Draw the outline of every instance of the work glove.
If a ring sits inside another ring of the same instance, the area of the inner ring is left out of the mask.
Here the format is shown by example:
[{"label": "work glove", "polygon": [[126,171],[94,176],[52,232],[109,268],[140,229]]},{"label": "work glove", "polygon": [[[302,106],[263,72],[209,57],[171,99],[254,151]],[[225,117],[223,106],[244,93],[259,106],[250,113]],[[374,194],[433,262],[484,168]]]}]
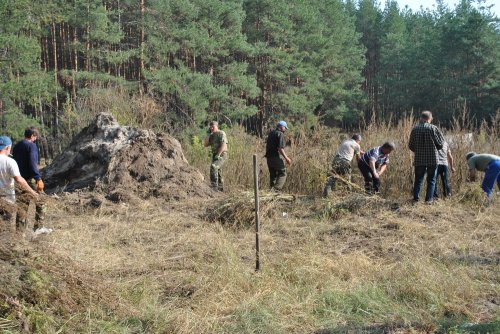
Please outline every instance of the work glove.
[{"label": "work glove", "polygon": [[44,190],[44,184],[42,180],[43,179],[39,179],[36,184],[36,190],[40,192]]}]

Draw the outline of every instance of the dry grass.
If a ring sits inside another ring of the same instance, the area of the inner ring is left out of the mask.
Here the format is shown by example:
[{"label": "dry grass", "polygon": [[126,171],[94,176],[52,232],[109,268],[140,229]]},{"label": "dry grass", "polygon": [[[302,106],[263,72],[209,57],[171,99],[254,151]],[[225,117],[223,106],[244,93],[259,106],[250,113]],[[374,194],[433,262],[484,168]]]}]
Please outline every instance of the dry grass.
[{"label": "dry grass", "polygon": [[[381,126],[369,127],[365,133],[364,149],[379,144],[389,138],[399,144],[383,182],[383,197],[369,197],[344,190],[335,192],[329,200],[319,199],[329,161],[338,144],[346,136],[321,127],[313,133],[296,129],[291,133],[292,145],[288,149],[295,163],[289,168],[288,191],[294,194],[294,202],[271,201],[262,203],[261,259],[262,271],[254,273],[255,261],[252,196],[240,188],[252,189],[251,156],[254,152],[263,153],[263,143],[237,129],[229,131],[231,143],[230,159],[224,171],[231,193],[222,197],[166,203],[158,199],[115,204],[94,193],[68,194],[50,202],[48,225],[56,231],[22,247],[46,260],[43,269],[57,262],[49,275],[74,286],[68,291],[92,291],[87,298],[80,298],[70,317],[55,313],[44,323],[43,332],[134,333],[315,333],[364,332],[425,333],[436,331],[458,333],[467,332],[466,323],[490,324],[485,331],[494,332],[499,329],[500,201],[497,195],[492,206],[484,208],[478,184],[464,185],[466,168],[460,159],[469,149],[494,152],[498,147],[498,130],[483,127],[473,146],[462,143],[453,148],[460,170],[451,180],[456,193],[451,201],[438,201],[432,206],[408,204],[412,173],[409,151],[404,147],[413,121],[407,119],[394,128]],[[0,301],[0,329],[7,328],[14,334],[22,322],[35,321],[31,318],[3,317],[5,305]],[[208,169],[205,152],[193,146],[187,149],[194,165]],[[260,159],[261,185],[265,187],[267,180],[265,161]],[[65,275],[81,278],[83,288],[78,287],[78,280],[62,279]]]},{"label": "dry grass", "polygon": [[[467,322],[492,322],[499,317],[498,267],[500,263],[498,218],[500,214],[500,203],[481,209],[464,207],[455,200],[438,202],[435,206],[411,206],[403,203],[395,210],[394,203],[375,198],[365,200],[365,211],[354,205],[356,196],[333,198],[334,203],[311,197],[299,197],[295,202],[269,208],[270,214],[262,218],[261,249],[262,271],[254,273],[254,231],[252,227],[229,228],[218,223],[209,223],[202,218],[210,204],[202,200],[178,203],[144,202],[126,205],[105,202],[98,208],[84,207],[90,196],[74,194],[63,198],[51,209],[50,218],[54,233],[39,239],[35,245],[71,260],[88,275],[108,287],[115,299],[129,310],[129,316],[117,316],[111,323],[108,315],[94,312],[84,328],[91,332],[184,333],[292,333],[333,332],[344,329],[399,331],[427,332],[441,328],[446,321],[456,325]],[[341,215],[327,214],[333,206],[344,208]],[[288,218],[282,216],[282,210],[287,210]],[[99,302],[93,299],[95,309]]]}]

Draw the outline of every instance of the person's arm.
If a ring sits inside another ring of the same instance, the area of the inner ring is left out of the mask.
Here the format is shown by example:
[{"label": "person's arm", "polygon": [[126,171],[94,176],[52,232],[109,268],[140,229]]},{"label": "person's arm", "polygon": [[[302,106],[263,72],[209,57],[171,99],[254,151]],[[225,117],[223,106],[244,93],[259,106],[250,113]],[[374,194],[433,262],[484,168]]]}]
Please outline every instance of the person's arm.
[{"label": "person's arm", "polygon": [[454,159],[451,153],[451,150],[448,149],[447,156],[448,163],[451,171],[454,172],[456,171],[454,167]]},{"label": "person's arm", "polygon": [[206,147],[210,146],[209,145],[210,134],[206,136],[204,140],[204,146]]},{"label": "person's arm", "polygon": [[32,143],[30,146],[29,151],[29,162],[30,174],[28,175],[32,175],[35,180],[37,181],[41,180],[41,177],[38,166],[38,150],[36,144]]},{"label": "person's arm", "polygon": [[436,149],[438,150],[442,149],[445,141],[444,137],[441,131],[435,126],[434,125],[433,134],[433,139]]},{"label": "person's arm", "polygon": [[281,156],[285,159],[288,164],[291,164],[291,160],[286,154],[284,148],[280,148],[282,147],[278,148],[278,151]]},{"label": "person's arm", "polygon": [[222,153],[227,151],[227,143],[223,142],[219,148],[218,153],[218,155],[219,157]]},{"label": "person's arm", "polygon": [[412,130],[410,135],[409,144],[408,146],[411,151],[414,152],[415,152],[415,143],[414,136],[415,138],[414,131],[416,130]]},{"label": "person's arm", "polygon": [[373,173],[373,175],[375,178],[379,178],[379,174],[377,173],[376,166],[376,160],[374,159],[369,159],[369,165]]},{"label": "person's arm", "polygon": [[34,198],[38,199],[39,196],[38,193],[33,190],[28,184],[25,179],[21,176],[14,176],[14,180],[18,183],[21,188],[32,195]]},{"label": "person's arm", "polygon": [[468,180],[472,182],[474,182],[476,178],[476,169],[469,169],[469,173]]},{"label": "person's arm", "polygon": [[382,166],[380,166],[378,173],[379,177],[383,174],[387,167],[387,164],[384,163]]}]

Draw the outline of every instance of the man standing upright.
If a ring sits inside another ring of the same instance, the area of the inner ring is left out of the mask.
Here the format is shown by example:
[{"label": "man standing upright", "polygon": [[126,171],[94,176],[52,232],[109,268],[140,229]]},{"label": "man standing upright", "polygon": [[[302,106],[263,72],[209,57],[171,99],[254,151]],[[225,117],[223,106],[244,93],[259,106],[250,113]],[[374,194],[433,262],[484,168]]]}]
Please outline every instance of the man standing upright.
[{"label": "man standing upright", "polygon": [[[38,166],[39,157],[38,153],[38,149],[35,143],[39,135],[38,130],[33,127],[25,128],[24,139],[18,142],[14,147],[12,151],[13,156],[19,167],[21,176],[26,180],[33,190],[35,190],[39,193],[43,192],[44,186]],[[16,220],[16,225],[18,229],[22,229],[26,227],[28,222],[27,215],[30,202],[33,199],[29,192],[22,190],[18,195],[18,212]],[[35,201],[35,220],[33,230],[43,227],[45,216],[46,207],[41,201]]]},{"label": "man standing upright", "polygon": [[443,144],[442,149],[438,150],[438,158],[436,183],[434,193],[434,198],[439,198],[438,191],[438,182],[441,178],[443,189],[443,199],[451,197],[451,187],[449,183],[449,177],[450,171],[455,173],[454,163],[454,159],[452,155],[451,150],[446,140]]},{"label": "man standing upright", "polygon": [[288,129],[286,121],[279,121],[276,128],[271,131],[268,136],[266,146],[266,153],[267,163],[270,175],[270,189],[280,191],[283,187],[287,177],[285,163],[283,159],[290,165],[292,160],[287,155],[285,151],[286,142],[284,133]]},{"label": "man standing upright", "polygon": [[[12,221],[13,216],[16,212],[16,207],[15,203],[16,199],[14,182],[18,183],[21,188],[28,194],[36,199],[40,196],[32,189],[30,187],[26,181],[21,175],[17,164],[15,160],[9,157],[12,146],[12,142],[10,138],[5,136],[0,136],[0,215],[4,223],[10,225]],[[0,230],[10,230],[10,226],[5,227],[1,226]],[[20,230],[21,233],[24,230]]]},{"label": "man standing upright", "polygon": [[440,130],[435,126],[431,124],[433,118],[431,111],[423,111],[420,118],[420,122],[411,131],[409,143],[409,148],[414,154],[414,161],[415,177],[413,191],[413,198],[414,202],[418,202],[424,176],[427,175],[427,185],[425,201],[428,204],[432,203],[436,181],[436,176],[438,160],[438,150],[443,148],[444,138]]},{"label": "man standing upright", "polygon": [[350,183],[351,179],[351,162],[355,154],[359,159],[361,152],[360,144],[361,140],[361,135],[355,133],[351,138],[341,143],[341,144],[337,150],[332,162],[331,167],[328,178],[323,191],[323,197],[327,197],[335,186],[336,181],[338,176],[346,178]]},{"label": "man standing upright", "polygon": [[224,131],[218,129],[218,122],[214,121],[209,123],[208,136],[205,138],[204,143],[205,147],[211,146],[212,154],[210,169],[210,177],[211,185],[212,189],[220,191],[224,191],[224,182],[222,174],[222,166],[226,161],[228,157],[227,149],[228,149],[227,143],[228,145],[227,137]]}]

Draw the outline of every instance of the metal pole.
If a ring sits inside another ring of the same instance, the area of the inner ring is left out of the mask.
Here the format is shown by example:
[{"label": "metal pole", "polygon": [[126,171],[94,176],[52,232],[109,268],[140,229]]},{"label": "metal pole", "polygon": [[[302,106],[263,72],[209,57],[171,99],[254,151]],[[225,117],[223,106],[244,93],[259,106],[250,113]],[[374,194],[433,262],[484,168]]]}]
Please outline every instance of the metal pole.
[{"label": "metal pole", "polygon": [[257,156],[255,153],[253,156],[253,165],[254,183],[254,187],[255,209],[255,225],[256,257],[256,271],[260,271],[260,242],[259,237],[260,231],[259,208],[258,184],[257,161]]}]

